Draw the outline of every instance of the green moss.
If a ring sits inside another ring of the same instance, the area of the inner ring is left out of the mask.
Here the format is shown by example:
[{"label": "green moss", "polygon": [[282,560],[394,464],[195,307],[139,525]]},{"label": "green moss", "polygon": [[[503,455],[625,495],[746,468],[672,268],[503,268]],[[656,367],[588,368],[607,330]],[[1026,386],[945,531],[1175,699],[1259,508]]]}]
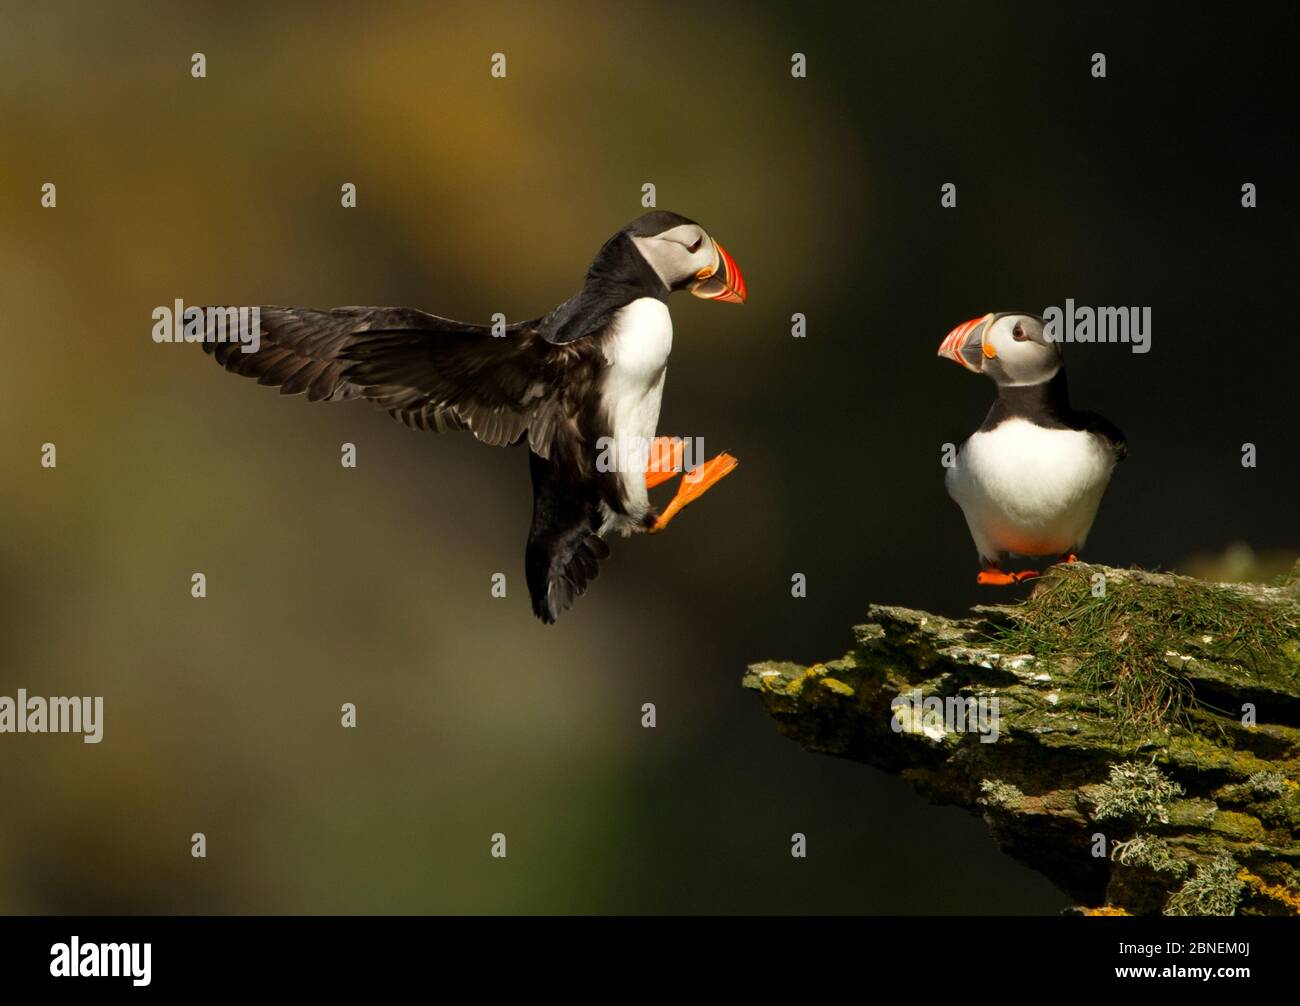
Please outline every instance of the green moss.
[{"label": "green moss", "polygon": [[1114,704],[1118,724],[1146,730],[1175,723],[1190,727],[1188,712],[1196,706],[1195,694],[1183,668],[1198,655],[1238,664],[1250,675],[1294,648],[1300,640],[1300,604],[1262,604],[1250,595],[1211,584],[1174,577],[1154,583],[1136,575],[1108,580],[1103,596],[1093,596],[1092,568],[1078,563],[1054,566],[1027,602],[1009,611],[1009,623],[991,631],[988,641],[1005,652],[1031,653],[1056,666],[1076,666],[1072,676],[1098,698]]},{"label": "green moss", "polygon": [[[1214,771],[1220,772],[1229,777],[1243,779],[1259,769],[1260,764],[1268,764],[1251,751],[1236,749],[1217,742],[1204,734],[1182,732],[1170,736],[1166,754],[1169,764],[1181,766],[1201,772]],[[1217,739],[1222,740],[1222,734],[1215,734]]]},{"label": "green moss", "polygon": [[1294,783],[1288,782],[1282,796],[1256,803],[1252,808],[1262,821],[1271,827],[1280,827],[1294,833],[1300,833],[1300,794],[1294,787]]},{"label": "green moss", "polygon": [[1234,840],[1244,842],[1262,841],[1265,836],[1265,830],[1259,819],[1249,814],[1219,809],[1211,825],[1212,830]]},{"label": "green moss", "polygon": [[1126,762],[1121,764],[1111,764],[1109,780],[1097,788],[1093,795],[1095,805],[1094,818],[1100,820],[1116,819],[1137,821],[1148,825],[1154,822],[1169,823],[1168,801],[1183,794],[1184,790],[1179,784],[1166,778],[1154,764]]},{"label": "green moss", "polygon": [[856,693],[852,687],[836,678],[827,677],[821,680],[821,686],[841,696],[850,697]]},{"label": "green moss", "polygon": [[1240,901],[1244,884],[1238,875],[1242,870],[1230,854],[1222,853],[1209,863],[1199,864],[1193,876],[1183,884],[1181,888],[1171,896],[1164,909],[1164,914],[1174,916],[1233,916]]},{"label": "green moss", "polygon": [[1211,828],[1220,810],[1215,801],[1204,798],[1189,798],[1172,801],[1167,808],[1168,819],[1167,824],[1182,830],[1199,830]]}]

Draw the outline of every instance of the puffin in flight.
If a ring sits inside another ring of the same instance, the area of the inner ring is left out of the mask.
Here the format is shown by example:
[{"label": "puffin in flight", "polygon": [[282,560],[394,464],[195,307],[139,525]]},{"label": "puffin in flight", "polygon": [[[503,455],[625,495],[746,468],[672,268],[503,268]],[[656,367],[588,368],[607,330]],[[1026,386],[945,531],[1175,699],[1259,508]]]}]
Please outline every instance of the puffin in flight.
[{"label": "puffin in flight", "polygon": [[1033,314],[1005,312],[986,314],[954,328],[939,346],[938,355],[995,380],[998,396],[980,427],[958,445],[954,465],[945,472],[946,489],[963,511],[982,564],[978,583],[1000,585],[1018,583],[1039,575],[1035,569],[1004,573],[1000,557],[1010,554],[1074,561],[1083,547],[1115,465],[1127,456],[1127,442],[1118,428],[1097,413],[1077,411],[1070,405],[1060,343],[1045,336],[1045,319]]},{"label": "puffin in flight", "polygon": [[347,307],[325,310],[261,306],[259,350],[245,353],[238,341],[220,341],[209,310],[203,348],[227,370],[313,401],[368,400],[410,428],[428,431],[466,430],[493,447],[527,443],[534,496],[533,516],[525,551],[525,572],[534,614],[552,624],[586,589],[610,551],[604,539],[609,533],[661,532],[678,513],[737,467],[737,460],[725,452],[684,474],[674,497],[662,511],[650,504],[647,489],[671,479],[682,466],[683,441],[655,435],[673,330],[667,302],[676,290],[721,303],[744,303],[748,291],[736,262],[699,224],[675,213],[656,211],[641,216],[606,241],[595,256],[578,293],[541,317],[511,325],[495,336],[491,327],[454,321],[409,308]]}]

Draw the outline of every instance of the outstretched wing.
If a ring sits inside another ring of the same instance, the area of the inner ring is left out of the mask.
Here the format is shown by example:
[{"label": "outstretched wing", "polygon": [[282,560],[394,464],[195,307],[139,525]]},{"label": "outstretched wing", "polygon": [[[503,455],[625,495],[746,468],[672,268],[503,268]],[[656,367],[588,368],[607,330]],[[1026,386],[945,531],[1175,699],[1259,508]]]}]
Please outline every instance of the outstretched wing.
[{"label": "outstretched wing", "polygon": [[[490,327],[462,323],[409,308],[348,307],[322,310],[269,306],[260,308],[260,345],[256,352],[246,353],[239,342],[218,342],[218,333],[208,330],[202,347],[227,370],[279,388],[281,394],[305,394],[309,401],[364,399],[386,410],[405,425],[422,430],[470,430],[478,440],[497,447],[517,443],[526,432],[531,449],[547,458],[558,427],[564,422],[566,401],[583,369],[596,366],[591,348],[580,344],[555,345],[540,337],[537,320],[510,325],[502,336],[494,336]],[[204,311],[211,327],[213,312]]]}]

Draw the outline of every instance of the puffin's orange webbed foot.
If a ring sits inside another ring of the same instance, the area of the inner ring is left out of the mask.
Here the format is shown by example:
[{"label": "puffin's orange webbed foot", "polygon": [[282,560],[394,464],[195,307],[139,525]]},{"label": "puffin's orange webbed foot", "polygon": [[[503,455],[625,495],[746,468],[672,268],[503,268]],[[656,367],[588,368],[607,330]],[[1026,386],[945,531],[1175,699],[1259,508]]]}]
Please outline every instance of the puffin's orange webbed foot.
[{"label": "puffin's orange webbed foot", "polygon": [[1025,570],[1009,573],[991,566],[980,571],[977,577],[977,583],[984,585],[990,585],[1005,586],[1020,583],[1040,576],[1037,570]]},{"label": "puffin's orange webbed foot", "polygon": [[1078,557],[1074,552],[1067,552],[1061,556],[1057,563],[1072,563],[1080,561]]},{"label": "puffin's orange webbed foot", "polygon": [[653,488],[669,480],[682,470],[684,451],[684,441],[679,437],[656,437],[651,443],[645,476],[647,489]]},{"label": "puffin's orange webbed foot", "polygon": [[736,468],[739,461],[728,453],[722,453],[682,476],[676,494],[648,530],[652,533],[658,533],[664,530],[673,518],[687,506],[699,498]]}]

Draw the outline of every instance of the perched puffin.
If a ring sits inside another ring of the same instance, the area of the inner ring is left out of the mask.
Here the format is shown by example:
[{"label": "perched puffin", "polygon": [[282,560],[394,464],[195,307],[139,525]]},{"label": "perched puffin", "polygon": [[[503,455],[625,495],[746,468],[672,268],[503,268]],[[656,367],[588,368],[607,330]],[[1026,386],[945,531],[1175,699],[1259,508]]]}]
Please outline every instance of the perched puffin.
[{"label": "perched puffin", "polygon": [[1115,465],[1127,456],[1127,443],[1119,429],[1096,413],[1077,411],[1070,406],[1060,343],[1046,338],[1044,319],[1032,314],[1003,312],[987,314],[958,326],[942,341],[937,354],[994,380],[999,394],[981,426],[958,446],[955,463],[944,476],[948,492],[963,511],[982,563],[978,583],[1002,585],[1020,582],[1038,575],[1037,570],[1002,571],[1001,555],[1050,556],[1059,561],[1074,561],[1083,547]]},{"label": "perched puffin", "polygon": [[324,310],[260,307],[260,347],[247,354],[238,342],[221,342],[210,320],[202,348],[229,371],[314,401],[366,399],[414,430],[467,430],[489,446],[527,444],[534,495],[533,517],[525,551],[526,578],[535,614],[549,625],[584,592],[608,553],[607,534],[662,531],[673,517],[734,469],[738,461],[724,452],[684,475],[673,498],[661,512],[651,504],[646,489],[670,479],[682,463],[682,440],[655,437],[673,329],[667,303],[673,291],[688,290],[697,297],[724,303],[744,303],[748,290],[736,262],[699,224],[675,213],[656,211],[641,216],[606,241],[592,261],[580,291],[544,316],[508,326],[496,337],[491,327],[454,321],[409,308],[349,307]]}]

